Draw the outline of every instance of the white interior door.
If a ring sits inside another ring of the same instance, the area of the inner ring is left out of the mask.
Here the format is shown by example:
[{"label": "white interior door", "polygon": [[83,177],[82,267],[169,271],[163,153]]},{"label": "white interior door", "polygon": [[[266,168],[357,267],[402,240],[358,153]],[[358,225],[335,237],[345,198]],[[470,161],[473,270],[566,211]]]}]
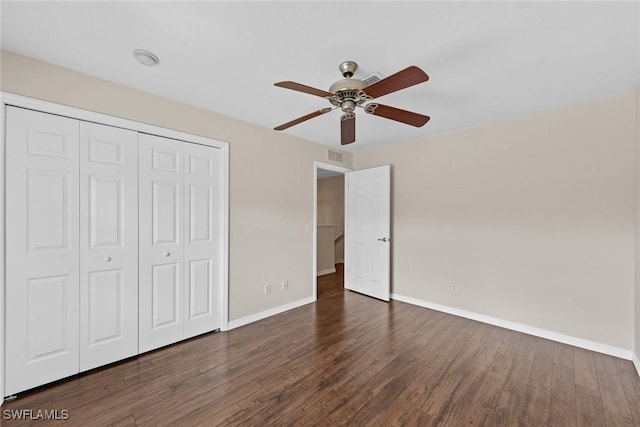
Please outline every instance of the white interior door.
[{"label": "white interior door", "polygon": [[223,278],[222,252],[223,216],[220,202],[223,189],[222,163],[223,158],[221,149],[201,145],[184,143],[185,227],[184,259],[185,307],[185,339],[220,328],[221,289]]},{"label": "white interior door", "polygon": [[184,276],[183,236],[184,226],[184,198],[183,193],[184,143],[171,139],[144,134],[139,134],[139,244],[140,248],[139,263],[139,351],[143,352],[181,340],[184,333],[184,288],[183,284]]},{"label": "white interior door", "polygon": [[6,191],[6,348],[5,394],[9,395],[77,373],[79,368],[79,223],[78,156],[79,124],[77,120],[7,106],[6,151],[6,173],[9,179]]},{"label": "white interior door", "polygon": [[345,215],[345,288],[386,301],[390,300],[390,165],[350,172],[345,175],[345,190],[346,194]]},{"label": "white interior door", "polygon": [[138,346],[138,188],[137,132],[128,130],[85,122],[80,122],[80,228],[81,232],[80,255],[80,370],[83,371],[137,354]]}]

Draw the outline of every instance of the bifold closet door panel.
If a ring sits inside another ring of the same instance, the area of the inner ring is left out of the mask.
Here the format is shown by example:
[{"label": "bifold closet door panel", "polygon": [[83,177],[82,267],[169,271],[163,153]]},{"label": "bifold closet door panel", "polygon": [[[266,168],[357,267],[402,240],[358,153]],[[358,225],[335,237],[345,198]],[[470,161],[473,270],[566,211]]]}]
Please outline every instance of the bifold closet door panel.
[{"label": "bifold closet door panel", "polygon": [[183,193],[184,143],[175,140],[139,133],[139,270],[139,351],[143,352],[182,340],[184,335],[184,263],[183,252],[184,210]]},{"label": "bifold closet door panel", "polygon": [[79,189],[78,149],[79,137],[79,121],[58,116],[12,107],[6,107],[6,277],[5,394],[10,395],[77,373],[79,368]]},{"label": "bifold closet door panel", "polygon": [[135,355],[138,351],[138,183],[137,132],[93,123],[80,122],[80,357],[80,371],[87,370]]},{"label": "bifold closet door panel", "polygon": [[222,248],[224,226],[221,200],[223,188],[222,165],[223,158],[221,149],[196,144],[184,143],[185,173],[185,244],[184,248],[185,270],[185,339],[220,328],[220,293],[223,279]]}]

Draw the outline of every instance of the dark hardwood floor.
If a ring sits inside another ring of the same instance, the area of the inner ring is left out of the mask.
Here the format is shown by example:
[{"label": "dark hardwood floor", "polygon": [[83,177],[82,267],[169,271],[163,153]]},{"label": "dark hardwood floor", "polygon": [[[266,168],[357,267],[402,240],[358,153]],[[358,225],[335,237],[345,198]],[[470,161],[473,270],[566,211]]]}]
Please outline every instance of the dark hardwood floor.
[{"label": "dark hardwood floor", "polygon": [[[227,332],[210,334],[113,365],[19,397],[3,406],[3,419],[9,410],[67,410],[70,418],[53,424],[92,426],[228,425],[257,426],[315,425],[444,426],[480,425],[495,426],[640,426],[640,380],[631,362],[395,301],[386,303],[343,290],[341,268],[336,274],[319,278],[318,302]],[[28,421],[2,420],[2,425],[29,425]],[[44,426],[48,422],[32,422]]]}]

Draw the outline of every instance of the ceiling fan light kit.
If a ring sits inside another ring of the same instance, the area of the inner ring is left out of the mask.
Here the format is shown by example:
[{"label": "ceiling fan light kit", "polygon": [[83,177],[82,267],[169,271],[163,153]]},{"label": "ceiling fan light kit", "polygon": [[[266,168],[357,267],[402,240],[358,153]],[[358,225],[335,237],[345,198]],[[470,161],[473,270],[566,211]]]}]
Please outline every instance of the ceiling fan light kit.
[{"label": "ceiling fan light kit", "polygon": [[417,66],[411,66],[392,75],[376,82],[369,86],[361,80],[353,77],[358,66],[354,61],[344,61],[338,67],[344,78],[335,82],[330,86],[329,91],[325,91],[290,81],[276,82],[275,86],[281,87],[325,98],[334,106],[321,109],[278,126],[273,130],[283,130],[310,119],[340,108],[343,113],[341,117],[341,144],[345,145],[355,142],[355,111],[358,107],[363,108],[366,113],[418,127],[424,126],[431,118],[428,116],[376,103],[364,104],[374,99],[399,90],[424,82],[429,79],[428,75]]}]

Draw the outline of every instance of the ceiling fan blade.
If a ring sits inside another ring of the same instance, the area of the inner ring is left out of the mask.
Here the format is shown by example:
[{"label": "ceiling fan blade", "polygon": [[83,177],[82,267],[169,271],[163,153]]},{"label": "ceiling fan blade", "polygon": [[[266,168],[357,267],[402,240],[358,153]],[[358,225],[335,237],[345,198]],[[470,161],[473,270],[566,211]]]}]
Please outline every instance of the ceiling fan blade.
[{"label": "ceiling fan blade", "polygon": [[390,93],[427,81],[429,78],[427,74],[417,66],[411,66],[362,89],[365,93],[373,98],[377,98]]},{"label": "ceiling fan blade", "polygon": [[274,83],[275,86],[281,87],[321,97],[325,98],[334,96],[334,94],[330,92],[325,91],[291,81],[283,81],[281,82]]},{"label": "ceiling fan blade", "polygon": [[425,115],[392,107],[386,105],[375,103],[371,103],[365,106],[365,112],[374,115],[397,121],[403,123],[411,125],[416,127],[420,127],[427,123],[430,119],[430,117]]},{"label": "ceiling fan blade", "polygon": [[355,142],[355,113],[346,113],[341,116],[341,145],[346,145]]},{"label": "ceiling fan blade", "polygon": [[273,129],[275,130],[283,130],[318,116],[326,113],[332,110],[332,109],[328,107],[316,111],[309,114],[305,115],[283,124],[278,126]]}]

